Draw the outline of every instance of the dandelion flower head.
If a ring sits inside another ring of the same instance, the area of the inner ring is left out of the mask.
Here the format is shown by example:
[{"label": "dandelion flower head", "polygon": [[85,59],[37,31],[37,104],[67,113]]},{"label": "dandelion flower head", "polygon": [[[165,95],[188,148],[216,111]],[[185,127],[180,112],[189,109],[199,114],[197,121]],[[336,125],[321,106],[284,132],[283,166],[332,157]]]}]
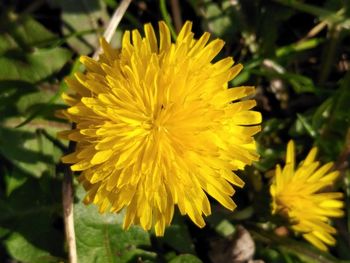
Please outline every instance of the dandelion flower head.
[{"label": "dandelion flower head", "polygon": [[340,199],[344,196],[339,192],[326,192],[324,189],[330,187],[339,175],[339,171],[330,171],[333,165],[331,162],[320,167],[320,163],[315,160],[317,152],[316,147],[311,150],[304,161],[295,169],[295,149],[294,142],[290,141],[287,146],[286,163],[284,169],[277,165],[273,182],[270,188],[272,199],[272,212],[280,214],[288,218],[292,226],[290,227],[296,232],[301,233],[304,238],[319,249],[324,251],[328,250],[327,245],[333,245],[337,242],[332,235],[336,233],[336,229],[330,225],[329,219],[333,217],[339,217],[343,216],[343,203]]},{"label": "dandelion flower head", "polygon": [[255,93],[254,87],[243,87],[229,88],[228,84],[242,69],[241,65],[234,65],[233,59],[229,57],[215,62],[211,62],[223,47],[224,43],[220,38],[209,42],[210,34],[205,32],[198,40],[191,31],[192,23],[186,22],[178,36],[176,42],[172,44],[169,30],[164,22],[159,22],[159,40],[152,26],[148,23],[144,27],[145,38],[136,30],[124,32],[121,50],[113,49],[105,40],[101,40],[103,52],[97,61],[84,56],[80,59],[86,68],[86,73],[76,73],[74,77],[67,79],[67,84],[75,93],[62,96],[71,107],[63,111],[64,117],[77,125],[73,130],[60,132],[60,136],[76,142],[76,150],[63,158],[63,162],[71,164],[72,171],[81,171],[80,180],[87,192],[84,202],[97,204],[101,213],[106,211],[117,212],[125,209],[124,228],[136,223],[146,230],[154,227],[156,235],[163,235],[165,227],[171,223],[176,204],[181,214],[186,215],[197,225],[202,228],[205,224],[203,217],[212,213],[207,193],[228,209],[234,210],[235,204],[231,198],[234,193],[233,184],[241,188],[244,183],[233,171],[243,168],[258,159],[253,135],[260,131],[261,114],[251,110],[256,104],[255,100],[247,98]]}]

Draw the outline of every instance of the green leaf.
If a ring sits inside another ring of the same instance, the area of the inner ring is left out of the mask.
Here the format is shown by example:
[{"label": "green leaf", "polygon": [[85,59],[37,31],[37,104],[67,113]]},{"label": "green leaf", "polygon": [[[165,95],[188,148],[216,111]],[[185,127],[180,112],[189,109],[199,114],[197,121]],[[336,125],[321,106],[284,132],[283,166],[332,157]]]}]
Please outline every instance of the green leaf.
[{"label": "green leaf", "polygon": [[58,213],[61,213],[60,196],[60,182],[55,181],[45,177],[39,179],[29,178],[24,184],[12,191],[10,195],[4,199],[0,199],[0,228],[10,230],[4,240],[4,244],[10,256],[14,259],[21,262],[43,263],[60,262],[64,256],[63,248],[64,232],[57,229],[56,225],[59,220]]},{"label": "green leaf", "polygon": [[233,25],[234,14],[233,12],[234,10],[228,0],[222,1],[220,3],[216,3],[215,1],[207,0],[203,4],[203,12],[205,19],[208,23],[207,27],[215,36],[219,37],[223,37],[229,35],[230,37],[237,32],[238,24]]},{"label": "green leaf", "polygon": [[312,125],[313,129],[318,130],[319,130],[329,117],[332,106],[333,105],[334,99],[333,97],[327,99],[320,105],[318,107],[313,115],[312,120]]},{"label": "green leaf", "polygon": [[6,186],[6,196],[8,196],[16,189],[23,185],[26,181],[28,177],[29,176],[24,175],[23,172],[18,169],[18,168],[15,167],[11,170],[13,171],[5,171],[4,176],[4,178]]},{"label": "green leaf", "polygon": [[18,99],[16,103],[17,108],[19,113],[23,116],[28,116],[32,111],[33,107],[34,107],[39,104],[45,104],[52,95],[51,92],[42,91],[39,91],[28,94],[27,94]]},{"label": "green leaf", "polygon": [[[71,53],[67,50],[62,48],[55,48],[51,49],[37,49],[32,52],[24,52],[17,49],[9,51],[0,55],[0,68],[3,68],[0,72],[0,80],[16,80],[27,81],[31,83],[35,83],[42,80],[47,78],[61,69],[71,57]],[[4,38],[0,36],[0,46],[4,39]]]},{"label": "green leaf", "polygon": [[66,62],[70,59],[71,55],[69,51],[65,49],[57,47],[52,49],[48,48],[42,48],[44,43],[54,39],[56,36],[30,17],[25,15],[20,17],[13,13],[9,13],[4,19],[0,25],[2,32],[0,36],[0,68],[2,69],[0,72],[0,80],[19,80],[34,83],[47,78],[61,69]]},{"label": "green leaf", "polygon": [[333,119],[338,122],[345,126],[349,126],[350,124],[349,106],[350,96],[350,88],[349,90],[350,82],[350,73],[348,72],[343,79],[340,80],[340,86],[335,95],[335,100],[333,105],[332,114]]},{"label": "green leaf", "polygon": [[[273,248],[274,247],[284,254],[292,255],[298,257],[302,262],[309,263],[339,263],[338,259],[326,252],[323,252],[316,248],[308,244],[303,241],[301,242],[296,241],[293,239],[285,237],[280,237],[268,231],[263,230],[263,229],[252,226],[250,226],[249,231],[252,235],[255,241],[264,243],[268,245]],[[279,260],[275,262],[280,262]]]},{"label": "green leaf", "polygon": [[281,47],[276,50],[276,56],[279,57],[287,56],[297,52],[300,52],[305,50],[312,49],[320,45],[323,41],[323,39],[319,38],[313,38],[300,42],[295,43],[285,46]]},{"label": "green leaf", "polygon": [[55,7],[59,7],[62,11],[62,21],[63,33],[66,35],[74,34],[78,32],[88,31],[93,29],[94,32],[80,36],[67,39],[68,44],[79,54],[87,54],[93,52],[98,46],[98,40],[109,19],[106,7],[106,5],[103,0],[77,0],[73,1],[69,0],[49,0],[49,3]]},{"label": "green leaf", "polygon": [[175,214],[172,223],[168,228],[167,226],[164,237],[162,241],[174,249],[178,252],[183,253],[195,253],[195,248],[187,227],[185,224],[184,219],[183,217],[176,213]]},{"label": "green leaf", "polygon": [[53,127],[47,128],[45,133],[44,131],[39,129],[26,127],[20,129],[0,127],[0,152],[8,161],[26,173],[36,177],[41,177],[44,172],[52,176],[55,174],[56,165],[62,153],[60,149],[56,147],[54,142],[49,139],[47,135],[48,134],[54,137],[58,129]]},{"label": "green leaf", "polygon": [[244,66],[242,71],[231,81],[231,85],[234,86],[238,86],[243,84],[247,82],[251,76],[251,71],[258,67],[260,67],[263,60],[259,58],[260,59],[253,59],[248,62],[244,63]]},{"label": "green leaf", "polygon": [[274,0],[274,1],[293,8],[302,12],[305,12],[315,16],[317,16],[322,20],[329,22],[327,23],[343,25],[347,26],[348,24],[348,20],[345,15],[344,9],[339,10],[342,12],[338,12],[319,7],[315,5],[312,5],[295,0]]},{"label": "green leaf", "polygon": [[[46,95],[45,98],[46,103],[38,107],[35,107],[31,112],[27,113],[28,117],[22,122],[15,127],[17,128],[21,127],[23,126],[30,122],[38,116],[40,115],[53,116],[57,106],[59,107],[60,106],[54,104],[55,102],[60,100],[62,94],[68,87],[64,80],[60,82],[60,84],[58,89],[56,93],[48,98]],[[70,76],[74,74],[76,72],[80,70],[81,64],[79,60],[79,58],[77,58],[73,64],[72,68],[71,69]]]},{"label": "green leaf", "polygon": [[295,92],[299,94],[301,93],[310,92],[314,93],[316,89],[312,80],[312,79],[302,75],[293,73],[284,73],[280,76],[282,76],[282,78],[289,82],[292,86]]},{"label": "green leaf", "polygon": [[297,117],[301,124],[303,126],[310,136],[310,137],[315,138],[318,134],[319,133],[315,130],[313,128],[309,121],[301,114],[297,114]]},{"label": "green leaf", "polygon": [[346,143],[346,135],[350,126],[349,104],[350,98],[350,91],[349,87],[350,83],[350,73],[347,73],[343,79],[341,79],[339,83],[340,85],[331,99],[329,115],[322,130],[322,134],[317,143],[325,154],[329,157],[330,160],[334,160],[344,149],[345,141]]},{"label": "green leaf", "polygon": [[16,106],[16,102],[23,96],[30,93],[34,92],[37,90],[35,86],[27,82],[19,81],[0,81],[0,120],[4,120],[4,119],[18,115],[18,110]]},{"label": "green leaf", "polygon": [[[251,49],[253,53],[259,53],[263,58],[272,57],[275,53],[277,47],[278,39],[280,35],[280,27],[276,25],[280,25],[291,17],[295,13],[292,9],[281,6],[275,4],[271,1],[242,1],[242,5],[248,5],[245,8],[245,12],[246,20],[251,21],[249,20],[255,21],[251,28],[251,35],[256,38],[257,45],[256,50]],[[248,7],[250,2],[251,6],[250,10]],[[253,17],[250,16],[253,11],[254,13]],[[256,10],[252,10],[253,7]]]},{"label": "green leaf", "polygon": [[278,263],[284,262],[280,253],[274,249],[273,249],[269,247],[261,246],[260,248],[260,244],[257,244],[257,248],[255,257],[265,261],[263,262]]},{"label": "green leaf", "polygon": [[57,257],[53,256],[47,251],[39,248],[35,245],[29,241],[23,236],[21,234],[14,232],[5,242],[8,253],[15,259],[25,263],[34,263],[38,262],[45,263],[56,263],[62,261],[62,258]]},{"label": "green leaf", "polygon": [[86,206],[82,203],[82,198],[85,193],[82,187],[78,187],[77,194],[79,200],[74,207],[75,229],[77,240],[78,261],[86,263],[100,263],[110,262],[119,263],[134,262],[139,258],[142,260],[147,259],[151,260],[156,258],[156,254],[140,248],[141,247],[150,246],[150,238],[148,233],[144,231],[139,227],[131,227],[127,232],[122,229],[123,214],[112,214],[110,213],[100,214],[96,206],[92,205]]},{"label": "green leaf", "polygon": [[234,226],[229,220],[225,219],[224,219],[217,225],[215,229],[221,236],[226,237],[230,236],[231,235],[235,232],[235,228]]},{"label": "green leaf", "polygon": [[17,47],[23,50],[29,50],[34,47],[44,46],[48,44],[57,38],[54,34],[44,27],[44,26],[27,15],[19,15],[11,12],[7,12],[2,18],[0,22],[0,29],[2,33],[2,42],[0,42],[0,53],[2,54],[12,48]]},{"label": "green leaf", "polygon": [[180,255],[168,262],[171,263],[202,263],[202,261],[200,259],[193,255],[189,254],[182,254],[184,255]]}]

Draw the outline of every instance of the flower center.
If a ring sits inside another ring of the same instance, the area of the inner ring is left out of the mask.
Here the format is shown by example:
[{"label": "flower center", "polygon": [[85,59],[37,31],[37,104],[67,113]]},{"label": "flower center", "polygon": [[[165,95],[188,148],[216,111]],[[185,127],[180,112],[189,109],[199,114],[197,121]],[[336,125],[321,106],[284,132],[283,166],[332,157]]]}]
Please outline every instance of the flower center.
[{"label": "flower center", "polygon": [[151,116],[148,120],[144,121],[141,125],[141,127],[148,131],[160,131],[163,127],[164,129],[164,121],[165,109],[164,105],[161,105],[161,108]]}]

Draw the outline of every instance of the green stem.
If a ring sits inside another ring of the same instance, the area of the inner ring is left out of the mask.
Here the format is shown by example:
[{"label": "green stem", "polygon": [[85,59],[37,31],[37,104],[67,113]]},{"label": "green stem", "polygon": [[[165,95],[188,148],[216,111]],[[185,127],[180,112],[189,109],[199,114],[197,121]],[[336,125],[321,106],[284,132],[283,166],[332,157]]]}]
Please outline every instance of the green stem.
[{"label": "green stem", "polygon": [[303,3],[298,1],[292,0],[273,0],[276,2],[293,8],[303,12],[308,13],[312,15],[321,17],[325,17],[333,15],[333,12],[330,11],[325,9],[321,8],[308,4]]},{"label": "green stem", "polygon": [[172,37],[174,41],[176,40],[177,36],[173,25],[172,24],[171,20],[171,16],[170,16],[168,11],[167,10],[166,4],[166,0],[160,0],[160,8],[162,16],[165,22],[168,26],[170,30],[171,34]]},{"label": "green stem", "polygon": [[329,31],[330,39],[328,45],[325,46],[322,64],[319,76],[319,83],[322,85],[328,78],[332,68],[334,65],[334,60],[336,56],[338,43],[339,43],[340,32],[341,30],[338,26],[334,25],[330,25]]},{"label": "green stem", "polygon": [[289,238],[280,237],[270,232],[261,229],[251,225],[247,229],[255,240],[268,245],[272,245],[282,251],[286,253],[291,253],[297,256],[306,262],[315,263],[334,263],[339,261],[329,254],[324,252],[322,252],[315,248],[307,246],[302,243],[293,240]]}]

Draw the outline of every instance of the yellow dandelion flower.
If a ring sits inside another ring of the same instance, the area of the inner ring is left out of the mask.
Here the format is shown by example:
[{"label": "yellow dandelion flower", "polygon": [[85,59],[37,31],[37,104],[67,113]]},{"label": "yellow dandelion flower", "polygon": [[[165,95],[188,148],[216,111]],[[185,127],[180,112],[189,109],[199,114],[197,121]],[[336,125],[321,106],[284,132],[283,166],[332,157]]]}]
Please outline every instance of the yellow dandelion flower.
[{"label": "yellow dandelion flower", "polygon": [[288,218],[292,226],[290,227],[295,231],[301,233],[304,238],[319,249],[324,251],[328,250],[326,245],[335,245],[336,241],[332,235],[336,233],[336,229],[329,224],[329,218],[334,217],[343,217],[343,203],[340,199],[344,196],[339,192],[324,192],[325,188],[330,187],[339,175],[339,171],[330,171],[333,165],[331,162],[319,167],[320,163],[315,160],[317,152],[316,147],[311,150],[304,161],[295,169],[295,157],[294,142],[290,141],[287,146],[286,163],[283,169],[277,164],[274,178],[270,190],[272,197],[272,212],[280,214]]},{"label": "yellow dandelion flower", "polygon": [[235,193],[231,184],[242,187],[244,182],[231,171],[241,169],[258,159],[253,135],[260,131],[261,114],[251,110],[256,104],[255,99],[240,100],[255,93],[253,87],[228,88],[228,84],[242,69],[242,65],[234,65],[232,58],[225,58],[215,63],[211,62],[223,47],[224,43],[220,38],[209,42],[210,34],[205,32],[197,41],[191,31],[192,24],[188,21],[179,33],[176,43],[172,43],[169,30],[164,22],[159,22],[159,42],[150,23],[144,26],[145,38],[137,30],[124,32],[121,50],[115,50],[102,39],[101,43],[103,50],[98,61],[84,56],[80,59],[86,67],[86,74],[78,73],[66,82],[77,94],[63,96],[70,107],[62,113],[65,117],[76,124],[76,128],[70,131],[64,131],[60,135],[65,138],[77,142],[75,152],[63,157],[63,162],[71,164],[72,171],[81,171],[80,179],[87,192],[85,202],[97,204],[101,213],[107,211],[118,212],[125,208],[124,229],[133,224],[141,225],[146,231],[154,226],[156,235],[163,235],[165,227],[171,223],[176,204],[183,215],[187,214],[194,223],[200,227],[206,225],[203,218],[212,212],[206,193],[219,201],[225,207],[232,210],[236,207],[231,197]]}]

